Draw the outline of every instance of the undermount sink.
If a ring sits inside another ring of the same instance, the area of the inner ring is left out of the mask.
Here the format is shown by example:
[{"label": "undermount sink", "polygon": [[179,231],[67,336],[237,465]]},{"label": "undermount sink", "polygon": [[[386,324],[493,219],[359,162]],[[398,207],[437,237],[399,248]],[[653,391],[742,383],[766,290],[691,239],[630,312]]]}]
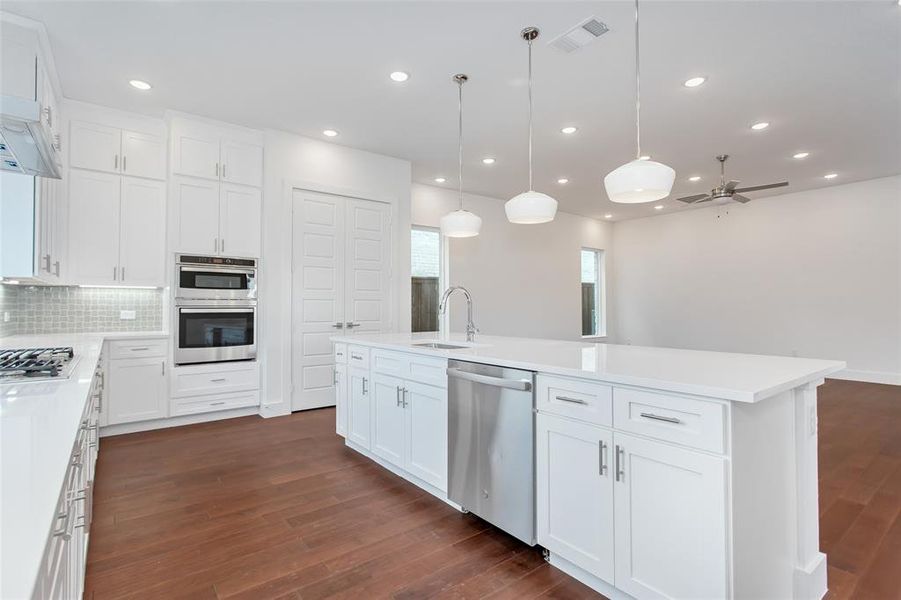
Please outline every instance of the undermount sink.
[{"label": "undermount sink", "polygon": [[462,349],[470,347],[468,346],[460,345],[448,344],[437,342],[426,342],[422,343],[418,343],[412,344],[413,346],[430,348],[439,349]]}]

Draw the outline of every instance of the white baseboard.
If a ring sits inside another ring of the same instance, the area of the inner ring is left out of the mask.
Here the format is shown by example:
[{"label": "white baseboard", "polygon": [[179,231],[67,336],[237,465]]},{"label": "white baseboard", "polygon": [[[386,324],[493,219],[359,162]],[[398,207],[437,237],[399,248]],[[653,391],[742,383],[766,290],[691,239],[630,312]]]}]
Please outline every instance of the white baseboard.
[{"label": "white baseboard", "polygon": [[634,597],[616,588],[610,584],[569,561],[552,552],[548,551],[548,563],[555,567],[611,600],[635,600]]},{"label": "white baseboard", "polygon": [[804,568],[796,568],[794,575],[793,598],[797,600],[820,600],[827,594],[827,558],[825,554],[818,552],[811,564]]},{"label": "white baseboard", "polygon": [[100,437],[104,437],[167,428],[234,418],[253,415],[259,415],[260,408],[256,406],[247,407],[217,412],[178,416],[169,418],[105,426],[100,428]]},{"label": "white baseboard", "polygon": [[901,385],[901,373],[856,370],[848,369],[844,369],[829,376],[830,378],[881,384]]}]

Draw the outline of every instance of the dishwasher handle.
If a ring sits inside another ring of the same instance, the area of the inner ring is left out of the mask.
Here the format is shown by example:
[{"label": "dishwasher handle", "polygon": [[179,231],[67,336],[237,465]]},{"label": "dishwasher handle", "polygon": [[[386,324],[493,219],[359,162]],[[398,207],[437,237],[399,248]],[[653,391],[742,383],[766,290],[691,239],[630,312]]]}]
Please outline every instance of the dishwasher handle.
[{"label": "dishwasher handle", "polygon": [[528,380],[520,379],[519,380],[507,379],[463,371],[457,368],[446,368],[447,376],[454,377],[478,383],[498,387],[521,391],[532,391],[532,382]]}]

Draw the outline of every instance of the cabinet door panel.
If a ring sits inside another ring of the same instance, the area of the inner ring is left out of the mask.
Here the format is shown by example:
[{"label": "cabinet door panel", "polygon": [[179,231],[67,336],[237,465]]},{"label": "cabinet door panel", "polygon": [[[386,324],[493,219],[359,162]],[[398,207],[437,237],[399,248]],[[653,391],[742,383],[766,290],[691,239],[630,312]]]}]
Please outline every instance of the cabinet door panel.
[{"label": "cabinet door panel", "polygon": [[615,586],[638,598],[722,598],[727,596],[728,588],[725,491],[725,466],[722,458],[616,432],[614,441],[620,452],[621,473],[614,484],[616,564]]},{"label": "cabinet door panel", "polygon": [[538,542],[549,550],[611,584],[614,580],[614,541],[613,472],[610,465],[613,454],[612,432],[595,426],[545,414],[538,414],[536,443]]},{"label": "cabinet door panel", "polygon": [[447,389],[406,381],[405,385],[407,390],[406,401],[406,435],[407,439],[405,468],[412,474],[443,491],[447,491]]},{"label": "cabinet door panel", "polygon": [[164,371],[164,358],[143,358],[139,359],[126,359],[109,361],[109,384],[108,408],[110,425],[166,417],[167,398]]},{"label": "cabinet door panel", "polygon": [[221,184],[220,216],[220,253],[228,256],[259,257],[261,246],[261,189],[225,184]]},{"label": "cabinet door panel", "polygon": [[221,160],[222,166],[221,177],[223,181],[240,184],[262,187],[263,160],[263,150],[262,146],[228,140],[224,140],[221,146]]},{"label": "cabinet door panel", "polygon": [[120,191],[120,176],[74,169],[69,173],[70,197],[70,249],[73,256],[74,268],[72,284],[120,284],[118,279]]},{"label": "cabinet door panel", "polygon": [[161,136],[131,131],[122,131],[122,172],[127,175],[159,179],[165,179],[165,170],[166,156],[165,141]]},{"label": "cabinet door panel", "polygon": [[204,254],[216,254],[218,249],[219,199],[219,184],[192,179],[178,178],[174,183],[175,202],[178,222],[177,226],[176,251]]},{"label": "cabinet door panel", "polygon": [[115,173],[119,172],[121,165],[121,148],[120,144],[121,130],[117,128],[81,121],[73,121],[70,128],[69,155],[70,167],[89,169]]},{"label": "cabinet door panel", "polygon": [[348,406],[349,412],[347,438],[366,449],[370,448],[371,431],[370,416],[370,391],[371,383],[368,370],[350,367],[348,372],[350,400]]},{"label": "cabinet door panel", "polygon": [[336,412],[336,433],[344,438],[347,432],[348,392],[347,365],[338,363],[335,367]]},{"label": "cabinet door panel", "polygon": [[144,285],[161,286],[165,285],[164,267],[165,249],[165,186],[164,182],[126,177],[122,177],[122,186],[120,229],[120,280],[127,285]]},{"label": "cabinet door panel", "polygon": [[404,467],[405,430],[405,413],[403,395],[404,382],[397,378],[377,374],[372,378],[371,415],[372,428],[371,449],[373,453],[399,467]]},{"label": "cabinet door panel", "polygon": [[174,134],[173,155],[173,171],[177,174],[215,180],[219,179],[219,137],[208,133],[189,131],[181,131]]}]

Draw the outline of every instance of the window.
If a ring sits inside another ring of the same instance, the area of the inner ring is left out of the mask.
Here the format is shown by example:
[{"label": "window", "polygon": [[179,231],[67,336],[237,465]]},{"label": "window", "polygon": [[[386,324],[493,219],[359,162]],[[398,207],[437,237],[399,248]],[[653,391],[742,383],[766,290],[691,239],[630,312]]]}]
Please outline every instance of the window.
[{"label": "window", "polygon": [[438,307],[441,290],[441,267],[442,263],[441,240],[439,230],[430,228],[414,227],[411,233],[412,316],[411,332],[424,332],[439,331]]},{"label": "window", "polygon": [[581,292],[582,314],[582,337],[597,337],[605,335],[604,286],[604,250],[581,249]]}]

